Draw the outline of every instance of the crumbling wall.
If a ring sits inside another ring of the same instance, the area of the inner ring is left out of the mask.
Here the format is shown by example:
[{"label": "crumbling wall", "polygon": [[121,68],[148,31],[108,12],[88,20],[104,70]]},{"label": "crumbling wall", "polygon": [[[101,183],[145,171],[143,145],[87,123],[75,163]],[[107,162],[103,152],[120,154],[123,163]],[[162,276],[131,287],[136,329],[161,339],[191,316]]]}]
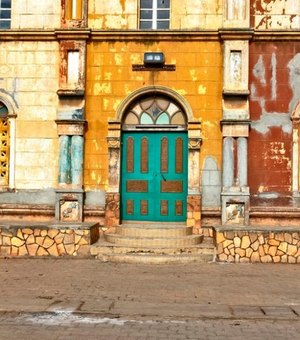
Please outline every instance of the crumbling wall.
[{"label": "crumbling wall", "polygon": [[300,29],[300,2],[296,0],[251,0],[251,26],[258,30],[283,29]]},{"label": "crumbling wall", "polygon": [[292,133],[292,129],[291,114],[300,98],[300,42],[263,42],[253,42],[250,46],[250,102],[251,128],[249,142],[249,184],[252,193],[267,192],[275,192],[282,193],[291,191]]},{"label": "crumbling wall", "polygon": [[[223,2],[222,0],[204,0],[200,1],[196,0],[172,0],[170,10],[170,28],[175,29],[215,29],[222,26]],[[138,29],[139,11],[139,0],[119,0],[114,1],[100,0],[90,0],[89,3],[89,16],[88,14],[89,27],[96,29]]]}]

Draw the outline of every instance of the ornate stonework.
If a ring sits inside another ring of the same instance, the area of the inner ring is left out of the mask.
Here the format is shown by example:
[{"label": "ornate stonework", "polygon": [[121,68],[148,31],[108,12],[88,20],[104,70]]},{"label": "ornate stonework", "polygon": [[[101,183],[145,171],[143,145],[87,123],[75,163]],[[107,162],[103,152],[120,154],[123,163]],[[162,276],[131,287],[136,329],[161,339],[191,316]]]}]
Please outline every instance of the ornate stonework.
[{"label": "ornate stonework", "polygon": [[[117,112],[117,120],[109,122],[108,140],[109,164],[109,170],[108,189],[106,195],[105,218],[106,225],[113,226],[120,223],[120,153],[120,142],[122,125],[123,121],[126,129],[131,129],[132,122],[139,123],[143,116],[139,117],[134,111],[140,112],[140,109],[134,109],[138,104],[138,107],[144,106],[150,118],[155,120],[154,124],[159,124],[160,120],[165,124],[165,119],[169,119],[169,124],[174,125],[177,121],[181,130],[185,128],[185,124],[188,131],[188,204],[187,221],[189,225],[199,228],[200,224],[200,205],[201,201],[200,192],[200,166],[199,161],[200,157],[201,137],[201,126],[200,122],[193,119],[192,111],[184,99],[177,93],[167,88],[161,86],[157,87],[153,86],[137,90],[122,102]],[[157,111],[151,102],[146,100],[148,94],[150,98],[158,98],[155,106],[160,107],[160,114],[153,118],[151,110]],[[164,104],[166,107],[166,113],[161,111]],[[162,127],[168,131],[168,123]],[[144,101],[139,102],[139,97],[144,98]],[[131,103],[138,103],[135,107]]]}]

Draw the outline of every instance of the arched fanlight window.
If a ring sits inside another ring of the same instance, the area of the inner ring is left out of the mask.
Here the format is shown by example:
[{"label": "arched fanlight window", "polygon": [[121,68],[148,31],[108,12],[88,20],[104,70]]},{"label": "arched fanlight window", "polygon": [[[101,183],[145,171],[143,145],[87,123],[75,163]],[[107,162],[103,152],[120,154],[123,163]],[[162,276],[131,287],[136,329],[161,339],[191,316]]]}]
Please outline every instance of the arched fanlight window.
[{"label": "arched fanlight window", "polygon": [[1,102],[0,103],[0,186],[8,186],[9,164],[9,130],[8,111],[7,107]]},{"label": "arched fanlight window", "polygon": [[151,95],[153,96],[144,97],[136,101],[129,109],[123,121],[123,130],[129,130],[137,128],[166,128],[179,129],[181,130],[186,128],[186,118],[182,110],[178,104],[174,102],[169,98],[162,95]]}]

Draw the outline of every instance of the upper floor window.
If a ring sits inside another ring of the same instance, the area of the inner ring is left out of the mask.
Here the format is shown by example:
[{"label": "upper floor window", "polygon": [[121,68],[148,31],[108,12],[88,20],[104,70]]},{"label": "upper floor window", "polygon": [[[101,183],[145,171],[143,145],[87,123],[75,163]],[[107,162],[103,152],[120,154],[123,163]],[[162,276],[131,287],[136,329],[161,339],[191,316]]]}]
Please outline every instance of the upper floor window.
[{"label": "upper floor window", "polygon": [[82,19],[83,0],[66,0],[66,18],[70,20],[77,20]]},{"label": "upper floor window", "polygon": [[140,29],[169,29],[170,17],[170,0],[140,0]]},{"label": "upper floor window", "polygon": [[9,29],[11,25],[11,0],[0,0],[0,29]]}]

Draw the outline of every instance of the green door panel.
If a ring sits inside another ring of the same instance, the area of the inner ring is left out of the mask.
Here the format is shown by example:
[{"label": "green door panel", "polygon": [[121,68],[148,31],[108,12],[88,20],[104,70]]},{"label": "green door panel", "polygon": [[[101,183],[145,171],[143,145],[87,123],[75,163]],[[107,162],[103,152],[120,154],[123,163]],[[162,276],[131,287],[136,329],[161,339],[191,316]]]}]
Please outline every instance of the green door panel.
[{"label": "green door panel", "polygon": [[187,132],[124,132],[122,135],[122,154],[121,199],[121,212],[123,220],[160,221],[186,221],[187,181]]}]

